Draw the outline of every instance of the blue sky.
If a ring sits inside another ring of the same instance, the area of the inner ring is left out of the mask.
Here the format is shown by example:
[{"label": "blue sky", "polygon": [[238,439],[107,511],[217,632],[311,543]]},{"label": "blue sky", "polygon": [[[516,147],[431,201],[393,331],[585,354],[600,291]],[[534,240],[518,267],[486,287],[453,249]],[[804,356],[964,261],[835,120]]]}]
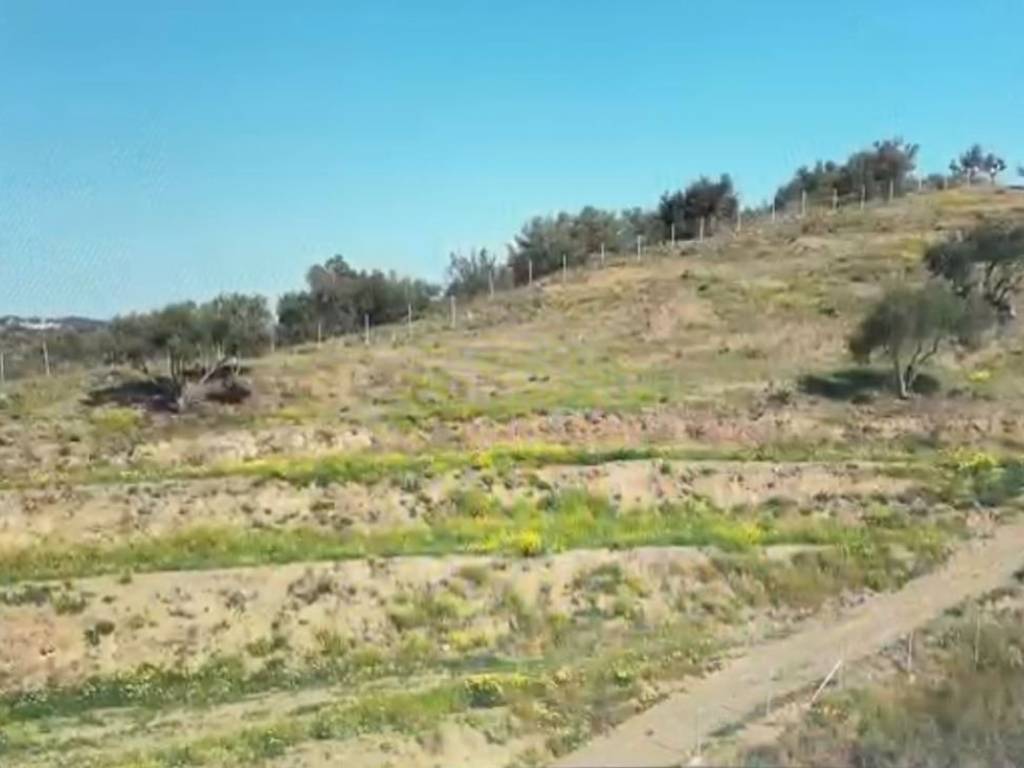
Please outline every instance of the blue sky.
[{"label": "blue sky", "polygon": [[855,4],[809,0],[628,3],[538,0],[507,2],[224,2],[181,0],[158,2],[0,0],[0,313],[107,315],[189,297],[203,299],[227,289],[272,294],[298,286],[308,265],[340,251],[359,267],[383,267],[440,279],[450,250],[475,245],[502,247],[530,215],[592,204],[614,208],[652,204],[661,192],[703,173],[732,172],[748,203],[764,197],[798,165],[822,157],[840,157],[877,137],[898,134],[920,143],[923,169],[943,170],[953,154],[975,140],[1002,152],[1014,166],[1024,160],[1024,5],[1018,0],[861,0]]}]

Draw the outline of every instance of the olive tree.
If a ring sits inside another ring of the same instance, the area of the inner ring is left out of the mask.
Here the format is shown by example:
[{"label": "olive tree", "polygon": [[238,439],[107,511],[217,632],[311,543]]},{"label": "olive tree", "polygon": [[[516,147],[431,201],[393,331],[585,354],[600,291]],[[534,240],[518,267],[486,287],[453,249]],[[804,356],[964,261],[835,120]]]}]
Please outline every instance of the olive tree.
[{"label": "olive tree", "polygon": [[1006,169],[1007,165],[1004,159],[992,152],[986,152],[980,144],[974,144],[950,163],[950,170],[955,175],[966,179],[969,184],[980,174],[989,175],[990,181],[994,184],[998,175]]},{"label": "olive tree", "polygon": [[657,215],[661,220],[666,231],[672,226],[676,227],[677,234],[683,237],[694,238],[698,236],[702,220],[712,226],[718,221],[731,219],[735,217],[738,205],[738,201],[733,181],[729,174],[723,173],[716,182],[703,176],[692,182],[685,189],[663,194],[659,202]]},{"label": "olive tree", "polygon": [[1015,318],[1014,297],[1024,283],[1024,226],[990,223],[982,225],[967,233],[930,247],[925,254],[925,265],[932,274],[949,282],[954,292],[965,298],[978,295],[997,312],[1002,321]]},{"label": "olive tree", "polygon": [[447,270],[448,283],[446,295],[467,298],[489,291],[501,270],[498,258],[484,247],[480,249],[470,249],[468,253],[452,252]]},{"label": "olive tree", "polygon": [[849,349],[859,362],[867,363],[876,352],[884,356],[892,367],[896,388],[901,399],[909,397],[923,365],[937,354],[944,343],[975,346],[990,323],[991,311],[984,303],[960,297],[943,284],[934,281],[919,289],[902,285],[889,289],[868,312],[849,339]]}]

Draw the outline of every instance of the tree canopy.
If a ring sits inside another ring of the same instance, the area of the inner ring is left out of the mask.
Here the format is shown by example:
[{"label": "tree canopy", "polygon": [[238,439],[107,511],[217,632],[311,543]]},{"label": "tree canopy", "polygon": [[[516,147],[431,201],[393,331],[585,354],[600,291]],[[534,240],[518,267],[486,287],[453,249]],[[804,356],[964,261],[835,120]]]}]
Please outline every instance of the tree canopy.
[{"label": "tree canopy", "polygon": [[379,270],[363,271],[353,269],[341,255],[337,255],[307,271],[307,291],[286,293],[278,301],[279,332],[282,338],[294,342],[353,332],[362,327],[365,317],[375,326],[405,318],[410,308],[415,316],[421,314],[439,291],[438,287],[422,280],[400,277],[393,272],[385,273]]},{"label": "tree canopy", "polygon": [[502,282],[504,268],[497,256],[484,248],[472,249],[467,253],[451,252],[447,270],[448,284],[446,290],[447,295],[463,297],[470,297],[488,292]]},{"label": "tree canopy", "polygon": [[835,190],[841,199],[860,199],[862,188],[867,200],[887,195],[890,182],[897,191],[903,187],[907,178],[915,169],[919,146],[897,137],[873,142],[871,147],[853,153],[843,163],[819,160],[813,167],[802,166],[798,168],[791,180],[780,186],[775,195],[775,203],[780,208],[800,199],[804,191],[810,199],[820,202],[830,199]]},{"label": "tree canopy", "polygon": [[1005,160],[992,152],[987,152],[980,144],[975,143],[961,154],[958,158],[954,158],[950,163],[950,171],[954,176],[966,179],[969,183],[974,181],[979,175],[984,174],[989,176],[991,182],[994,183],[998,175],[1005,170],[1007,166]]},{"label": "tree canopy", "polygon": [[722,174],[716,182],[706,177],[701,177],[687,186],[685,190],[664,193],[659,201],[658,214],[666,231],[674,224],[677,237],[695,238],[698,234],[701,220],[704,219],[711,232],[717,222],[734,218],[737,211],[738,203],[732,179],[728,174]]},{"label": "tree canopy", "polygon": [[957,294],[965,298],[977,295],[990,305],[1003,320],[1015,317],[1014,297],[1024,283],[1024,226],[995,223],[986,223],[965,234],[930,247],[924,257],[926,267],[935,276],[946,280]]},{"label": "tree canopy", "polygon": [[105,342],[107,358],[113,362],[130,363],[141,367],[154,359],[170,359],[172,369],[186,366],[203,356],[250,356],[259,354],[269,346],[273,319],[265,297],[236,294],[223,294],[204,304],[189,302],[173,303],[152,312],[136,313],[115,317],[109,325]]}]

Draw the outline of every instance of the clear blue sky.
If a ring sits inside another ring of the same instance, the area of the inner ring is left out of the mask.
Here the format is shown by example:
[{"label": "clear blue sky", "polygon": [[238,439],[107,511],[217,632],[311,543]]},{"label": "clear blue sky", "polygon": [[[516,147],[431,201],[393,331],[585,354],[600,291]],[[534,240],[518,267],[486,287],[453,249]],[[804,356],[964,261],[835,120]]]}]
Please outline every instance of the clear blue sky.
[{"label": "clear blue sky", "polygon": [[1024,160],[1024,4],[1019,0],[862,0],[854,3],[808,0],[623,3],[600,0],[487,2],[284,2],[0,0],[0,313],[78,313],[100,316],[230,289],[275,294],[300,285],[307,266],[340,251],[359,267],[380,266],[440,279],[450,249],[472,245],[503,246],[530,215],[589,204],[611,207],[652,204],[661,192],[703,173],[730,171],[750,203],[764,197],[798,165],[820,156],[839,157],[876,138],[898,133],[921,144],[924,170],[943,170],[953,154],[975,139],[1002,152],[1014,166]]}]

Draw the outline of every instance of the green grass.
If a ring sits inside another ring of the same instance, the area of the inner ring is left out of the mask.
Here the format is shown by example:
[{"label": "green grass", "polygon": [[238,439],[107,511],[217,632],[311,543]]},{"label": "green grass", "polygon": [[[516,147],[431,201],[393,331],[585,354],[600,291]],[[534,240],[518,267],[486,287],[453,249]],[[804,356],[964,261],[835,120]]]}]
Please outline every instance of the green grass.
[{"label": "green grass", "polygon": [[136,752],[114,760],[105,757],[92,760],[86,758],[79,764],[86,768],[176,768],[180,766],[250,766],[285,754],[287,750],[303,742],[319,740],[340,740],[365,734],[386,732],[416,734],[438,725],[445,718],[469,709],[468,695],[462,685],[449,684],[418,692],[371,695],[354,704],[327,707],[312,717],[280,719],[272,724],[247,728],[227,735],[207,737],[191,742],[150,752]]},{"label": "green grass", "polygon": [[[284,754],[300,744],[315,741],[339,741],[366,734],[391,733],[423,737],[447,718],[478,710],[505,709],[516,721],[521,732],[542,732],[549,737],[549,750],[560,754],[589,737],[594,730],[622,718],[626,711],[620,705],[638,697],[645,683],[688,675],[696,672],[715,648],[705,635],[691,625],[675,625],[647,635],[625,647],[598,649],[587,661],[568,666],[555,661],[458,675],[431,687],[394,692],[372,692],[358,697],[355,701],[325,705],[307,713],[290,715],[267,723],[152,750],[138,750],[116,757],[82,758],[76,765],[110,768],[174,768],[178,766],[249,766]],[[0,738],[0,754],[15,754],[29,745],[12,738],[6,747]],[[553,720],[549,713],[564,712]]]},{"label": "green grass", "polygon": [[[570,638],[563,633],[544,657],[519,659],[501,657],[490,651],[441,658],[435,655],[413,657],[401,650],[385,656],[373,645],[357,649],[325,637],[318,652],[311,654],[301,668],[291,669],[271,659],[259,671],[248,671],[242,657],[216,658],[193,670],[176,667],[162,668],[147,665],[130,672],[94,677],[78,685],[47,688],[32,692],[8,695],[0,700],[0,756],[31,749],[50,749],[58,746],[49,735],[60,720],[75,717],[93,718],[92,712],[131,708],[136,718],[143,711],[153,714],[174,706],[206,707],[272,691],[341,685],[347,692],[374,681],[401,680],[406,688],[417,673],[440,673],[462,683],[444,688],[458,695],[461,709],[505,703],[513,693],[521,694],[545,673],[562,666],[564,659],[589,658],[598,653],[608,656],[610,646],[619,647],[618,656],[638,659],[654,643],[674,643],[673,647],[710,650],[710,639],[689,624],[626,635],[606,634],[599,637],[586,630]],[[355,708],[332,707],[323,716],[336,726],[347,721],[350,714],[408,703],[406,698],[378,697],[372,693]],[[324,721],[321,716],[311,732],[324,739]],[[498,697],[484,704],[486,690],[494,692],[497,685]],[[37,722],[35,729],[21,727]],[[340,733],[335,726],[328,733]],[[239,743],[248,744],[248,736]]]},{"label": "green grass", "polygon": [[743,551],[762,546],[782,544],[840,545],[863,540],[866,536],[884,534],[896,541],[931,530],[928,525],[917,526],[911,531],[883,531],[874,534],[822,520],[779,521],[727,514],[698,499],[654,508],[618,509],[609,500],[578,491],[570,491],[548,496],[539,502],[520,501],[494,512],[440,518],[429,525],[408,526],[362,532],[334,532],[305,528],[254,529],[199,527],[162,536],[135,539],[115,544],[43,544],[0,552],[0,583],[93,576],[126,572],[175,571],[362,558],[422,555],[437,556],[465,553],[511,556],[530,556],[573,549],[653,546],[712,546],[728,551]]},{"label": "green grass", "polygon": [[437,476],[466,469],[499,471],[557,466],[594,466],[612,462],[641,460],[803,462],[865,460],[895,465],[928,461],[938,456],[934,449],[916,444],[855,447],[794,441],[743,448],[655,445],[588,448],[557,444],[499,445],[487,450],[471,451],[445,451],[415,454],[372,452],[348,452],[311,457],[288,456],[197,466],[173,466],[141,465],[129,469],[105,467],[58,475],[42,473],[0,479],[0,489],[48,487],[55,481],[84,485],[121,484],[234,477],[249,477],[259,480],[280,480],[298,485],[355,483],[408,482],[410,478]]},{"label": "green grass", "polygon": [[[495,615],[517,628],[511,636],[487,636],[482,644],[461,645],[458,627],[469,606],[456,597],[458,590],[448,593],[395,600],[393,619],[406,641],[386,653],[377,645],[357,647],[327,630],[317,634],[318,647],[296,660],[286,643],[259,642],[260,668],[241,656],[214,658],[196,668],[145,666],[113,675],[95,676],[79,684],[14,694],[0,698],[0,733],[7,733],[7,753],[40,748],[40,738],[17,737],[16,723],[39,722],[39,734],[51,732],[56,719],[121,708],[154,712],[177,706],[210,706],[273,691],[339,686],[354,691],[367,682],[389,679],[411,680],[417,673],[464,675],[468,669],[480,674],[513,673],[530,677],[601,655],[609,661],[602,675],[569,676],[585,689],[560,704],[573,712],[553,743],[567,749],[586,737],[594,723],[611,722],[624,695],[652,678],[654,666],[666,674],[684,674],[695,659],[671,644],[686,641],[688,649],[710,642],[709,629],[694,635],[695,626],[653,626],[639,620],[610,629],[593,610],[580,613],[575,619],[527,604],[515,591],[504,592],[494,605]],[[763,560],[745,543],[732,555],[715,559],[714,565],[732,587],[737,599],[753,603],[806,607],[846,589],[868,585],[878,588],[894,587],[942,552],[938,534],[915,526],[897,530],[802,532],[805,537],[840,541],[836,549],[797,555],[791,562]],[[612,563],[583,572],[572,586],[588,595],[616,596],[610,615],[629,617],[630,611],[617,609],[619,597],[633,604],[647,589]],[[552,497],[549,505],[602,504],[582,495],[574,498]],[[520,702],[523,718],[535,711],[539,694],[535,691]],[[914,551],[914,565],[892,555],[891,545]],[[235,744],[245,758],[251,743],[246,735]],[[741,521],[743,535],[729,540],[749,542],[749,525]],[[782,532],[759,528],[766,539],[785,536]],[[471,692],[470,705],[490,689]],[[464,578],[475,584],[480,575],[469,572]],[[450,641],[451,651],[441,647],[440,638]],[[206,746],[188,748],[204,756]],[[296,738],[308,738],[305,729]]]}]

